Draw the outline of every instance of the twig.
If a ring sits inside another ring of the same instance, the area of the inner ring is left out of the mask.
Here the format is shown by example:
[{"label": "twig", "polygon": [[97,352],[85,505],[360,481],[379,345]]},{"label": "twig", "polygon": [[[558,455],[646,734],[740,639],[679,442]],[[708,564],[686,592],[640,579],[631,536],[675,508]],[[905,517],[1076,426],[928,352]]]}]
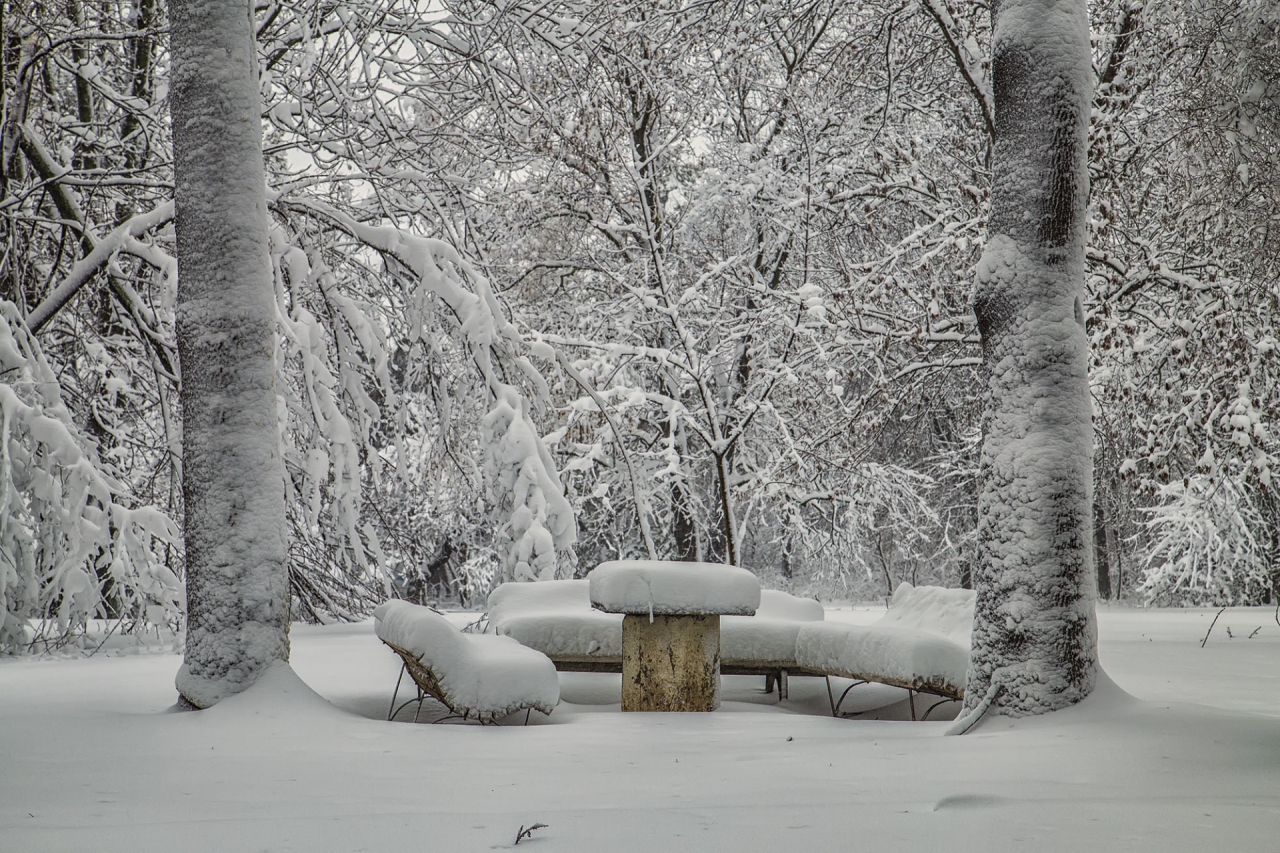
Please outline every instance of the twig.
[{"label": "twig", "polygon": [[1209,630],[1206,633],[1205,637],[1202,641],[1201,647],[1204,648],[1211,632],[1218,619],[1227,608],[1225,606],[1219,610],[1210,626]]},{"label": "twig", "polygon": [[534,830],[547,827],[549,825],[542,823],[534,823],[526,829],[522,824],[514,842],[517,846],[523,838],[531,838]]}]

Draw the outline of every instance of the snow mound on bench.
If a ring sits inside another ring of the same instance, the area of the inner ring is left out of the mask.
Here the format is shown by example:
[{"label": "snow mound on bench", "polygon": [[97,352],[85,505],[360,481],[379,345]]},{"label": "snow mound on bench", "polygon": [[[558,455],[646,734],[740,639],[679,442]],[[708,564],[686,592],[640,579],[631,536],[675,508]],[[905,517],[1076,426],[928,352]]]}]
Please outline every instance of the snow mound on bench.
[{"label": "snow mound on bench", "polygon": [[931,586],[915,587],[903,581],[896,589],[887,612],[875,625],[914,629],[943,636],[966,647],[970,645],[976,595],[973,590],[944,588]]},{"label": "snow mound on bench", "polygon": [[637,560],[606,562],[597,567],[588,577],[591,605],[597,609],[608,612],[638,615],[647,614],[716,614],[753,615],[761,602],[759,579],[747,570],[721,564]]},{"label": "snow mound on bench", "polygon": [[796,639],[796,660],[799,665],[820,670],[829,674],[954,696],[962,696],[969,662],[969,649],[944,637],[919,630],[878,625],[862,626],[843,623],[824,622],[803,624]]},{"label": "snow mound on bench", "polygon": [[795,663],[796,642],[799,630],[805,623],[821,621],[826,617],[823,607],[817,600],[796,597],[782,591],[766,589],[761,591],[760,604],[754,616],[724,616],[721,620],[721,658],[724,663],[755,662],[778,663],[781,668]]},{"label": "snow mound on bench", "polygon": [[794,664],[797,637],[800,629],[806,623],[756,617],[725,616],[721,618],[720,643],[722,664],[733,664],[753,662],[772,663],[783,669]]},{"label": "snow mound on bench", "polygon": [[796,660],[801,666],[817,668],[834,675],[888,684],[951,696],[961,696],[966,682],[974,603],[974,592],[934,587],[915,587],[903,582],[895,592],[888,612],[877,623],[867,626],[838,623],[805,624],[796,638]]},{"label": "snow mound on bench", "polygon": [[585,579],[501,584],[491,593],[487,602],[489,630],[553,657],[622,657],[622,615],[606,613],[591,608],[588,589],[589,582]]},{"label": "snow mound on bench", "polygon": [[[488,598],[488,619],[490,632],[512,638],[553,658],[620,658],[622,653],[622,615],[591,609],[588,580],[560,580],[534,583],[503,583]],[[804,622],[824,619],[823,605],[812,599],[800,598],[778,590],[761,590],[759,606],[754,616],[724,616],[721,621],[721,657],[723,662],[754,661],[794,663],[796,635]]]},{"label": "snow mound on bench", "polygon": [[484,718],[501,716],[532,707],[549,714],[560,701],[559,681],[553,664],[546,656],[505,636],[462,634],[442,616],[427,608],[399,600],[390,600],[374,608],[375,632],[380,639],[412,654],[435,675],[447,702],[455,711],[471,713]]},{"label": "snow mound on bench", "polygon": [[761,589],[760,602],[754,617],[776,620],[787,620],[800,622],[821,621],[825,620],[825,611],[823,605],[815,599],[795,596],[780,590]]}]

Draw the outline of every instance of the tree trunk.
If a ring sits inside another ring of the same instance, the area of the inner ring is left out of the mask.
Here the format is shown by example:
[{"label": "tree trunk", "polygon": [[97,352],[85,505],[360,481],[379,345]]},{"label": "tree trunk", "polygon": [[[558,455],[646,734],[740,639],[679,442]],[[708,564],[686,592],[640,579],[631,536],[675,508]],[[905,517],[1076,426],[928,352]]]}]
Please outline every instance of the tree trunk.
[{"label": "tree trunk", "polygon": [[175,0],[171,7],[172,83],[171,115],[175,150],[176,224],[179,276],[177,326],[182,385],[187,614],[186,656],[176,681],[181,696],[196,707],[207,707],[250,686],[268,665],[288,658],[287,556],[283,471],[274,383],[274,292],[269,254],[257,73],[249,4],[246,0]]},{"label": "tree trunk", "polygon": [[1097,676],[1095,589],[1091,532],[1092,429],[1083,310],[1085,211],[1088,190],[1087,129],[1093,84],[1087,4],[1082,0],[1005,0],[993,4],[994,30],[993,69],[996,135],[988,245],[979,264],[974,299],[988,384],[981,463],[978,557],[974,580],[977,598],[965,710],[978,706],[993,686],[1001,688],[991,710],[1013,716],[1037,714],[1069,706],[1091,693]]},{"label": "tree trunk", "polygon": [[676,561],[699,562],[696,522],[688,503],[689,499],[684,488],[677,482],[673,482],[670,489],[673,517],[673,535],[675,547],[675,557]]},{"label": "tree trunk", "polygon": [[1110,600],[1112,596],[1110,581],[1109,558],[1109,547],[1107,534],[1105,510],[1099,502],[1094,504],[1094,523],[1095,557],[1097,572],[1097,582],[1098,596],[1105,600]]}]

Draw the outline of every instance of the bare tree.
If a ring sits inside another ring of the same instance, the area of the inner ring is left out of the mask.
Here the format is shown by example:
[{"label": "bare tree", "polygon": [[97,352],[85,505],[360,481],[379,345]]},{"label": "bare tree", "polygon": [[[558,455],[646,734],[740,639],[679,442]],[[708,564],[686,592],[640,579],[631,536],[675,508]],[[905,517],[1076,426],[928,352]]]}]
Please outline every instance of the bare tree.
[{"label": "bare tree", "polygon": [[269,255],[257,68],[250,5],[243,0],[176,0],[172,7],[172,116],[175,156],[177,241],[179,268],[177,334],[182,375],[183,451],[188,620],[185,660],[176,681],[184,700],[202,709],[251,685],[265,667],[288,657],[287,555],[283,473],[274,382],[275,314],[272,264]]},{"label": "bare tree", "polygon": [[974,300],[988,381],[978,514],[977,604],[965,704],[971,710],[992,694],[996,712],[1017,716],[1043,713],[1073,704],[1093,691],[1097,668],[1094,566],[1091,539],[1092,429],[1084,313],[1085,209],[1088,194],[1087,133],[1093,83],[1087,4],[1081,0],[1005,0],[993,5],[994,39],[992,71],[995,108],[994,178],[987,245],[979,265]]}]

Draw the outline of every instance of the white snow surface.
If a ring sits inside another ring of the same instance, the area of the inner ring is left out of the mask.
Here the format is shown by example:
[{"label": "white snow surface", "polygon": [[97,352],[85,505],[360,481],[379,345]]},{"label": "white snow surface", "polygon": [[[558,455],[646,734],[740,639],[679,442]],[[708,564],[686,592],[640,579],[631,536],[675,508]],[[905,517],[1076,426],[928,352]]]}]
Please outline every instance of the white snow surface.
[{"label": "white snow surface", "polygon": [[[770,589],[761,589],[760,602],[755,613],[755,618],[760,619],[785,620],[804,622],[821,621],[825,618],[825,610],[821,602],[814,599],[795,596],[780,590]],[[722,621],[722,626],[727,623],[738,623],[738,617],[727,618]]]},{"label": "white snow surface", "polygon": [[969,661],[969,649],[942,636],[913,629],[881,625],[863,626],[824,622],[805,625],[799,630],[795,642],[797,664],[846,677],[910,685],[931,686],[954,694],[963,689]]},{"label": "white snow surface", "polygon": [[509,714],[519,709],[534,708],[549,715],[560,700],[559,684],[554,666],[545,655],[506,637],[462,633],[443,616],[425,607],[399,600],[390,600],[375,608],[375,632],[380,639],[412,653],[433,672],[451,706],[460,711],[469,711],[483,718]]},{"label": "white snow surface", "polygon": [[[1205,648],[1199,648],[1216,610],[1142,610],[1103,606],[1099,614],[1101,665],[1111,677],[1079,706],[1033,718],[988,717],[964,737],[941,737],[949,722],[907,723],[904,692],[876,685],[858,687],[844,704],[852,709],[889,705],[855,720],[831,718],[822,679],[792,678],[788,701],[763,693],[760,677],[725,677],[721,710],[707,714],[619,713],[617,675],[563,673],[561,704],[551,717],[509,718],[502,727],[383,721],[400,664],[366,624],[292,627],[292,668],[276,664],[250,689],[202,712],[173,713],[176,654],[142,654],[115,638],[93,659],[0,659],[0,849],[6,851],[308,851],[398,850],[479,851],[511,848],[520,826],[547,823],[519,846],[546,853],[613,850],[713,851],[946,850],[950,853],[1275,850],[1280,816],[1280,632],[1272,608],[1231,608],[1219,620]],[[827,621],[870,624],[885,608],[828,609]]]},{"label": "white snow surface", "polygon": [[647,614],[688,614],[753,615],[760,604],[760,584],[758,578],[747,570],[722,564],[641,560],[622,560],[602,563],[588,575],[590,598],[593,607],[608,612],[638,615]]}]

